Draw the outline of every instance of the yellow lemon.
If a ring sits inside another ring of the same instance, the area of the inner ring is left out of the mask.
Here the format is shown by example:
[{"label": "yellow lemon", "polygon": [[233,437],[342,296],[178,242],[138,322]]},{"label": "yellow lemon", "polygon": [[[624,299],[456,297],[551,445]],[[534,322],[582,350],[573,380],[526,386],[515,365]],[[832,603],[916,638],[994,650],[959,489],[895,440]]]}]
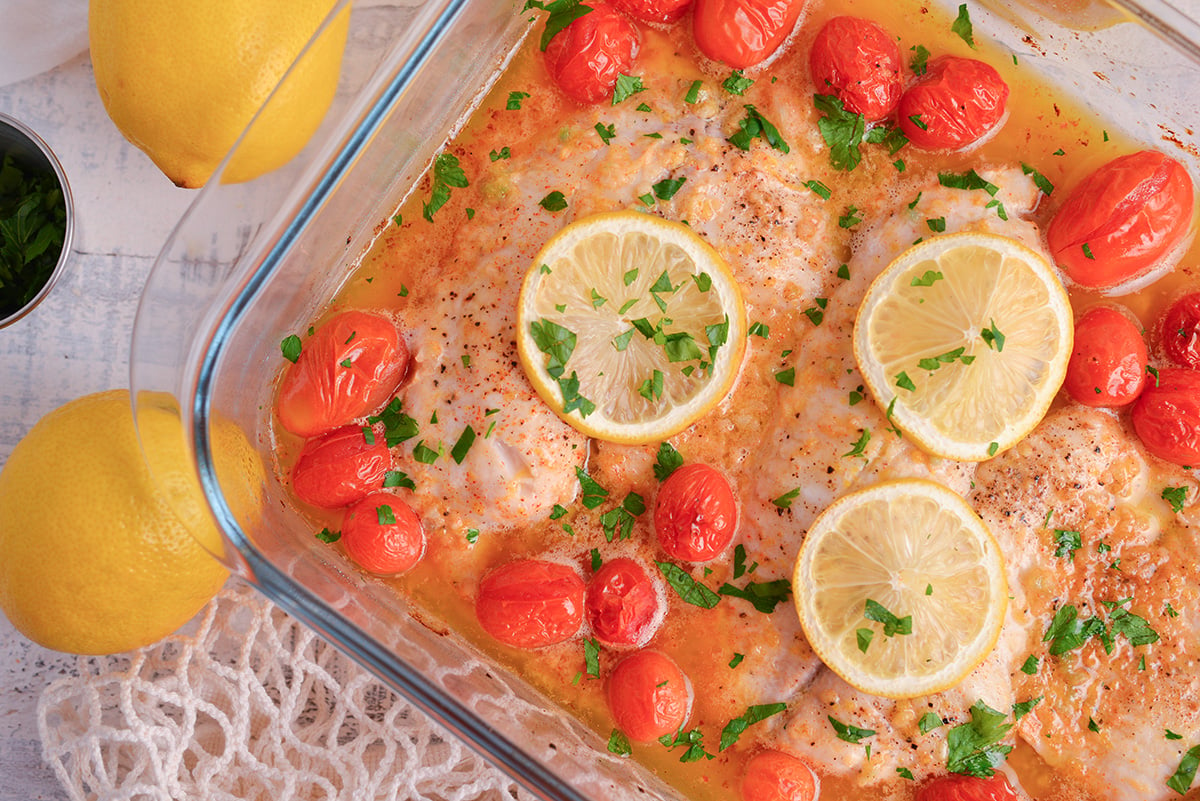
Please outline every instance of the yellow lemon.
[{"label": "yellow lemon", "polygon": [[572,223],[555,235],[536,257],[522,284],[517,316],[519,360],[536,391],[567,422],[588,435],[608,441],[631,443],[659,442],[691,425],[722,400],[734,383],[745,349],[746,313],[739,286],[725,260],[688,226],[636,211],[597,214]]},{"label": "yellow lemon", "polygon": [[894,421],[924,449],[936,455],[964,461],[983,461],[1015,445],[1041,421],[1063,382],[1073,343],[1073,315],[1068,297],[1054,270],[1042,256],[1014,239],[971,232],[933,237],[900,254],[873,282],[860,306],[854,329],[854,355],[872,395]]},{"label": "yellow lemon", "polygon": [[[221,540],[185,453],[179,416],[168,404],[143,404],[136,431],[127,390],[86,395],[45,415],[15,447],[0,473],[0,607],[19,631],[43,646],[72,653],[99,654],[126,651],[156,642],[189,620],[222,586],[228,572],[212,554],[221,552]],[[223,489],[227,487],[231,510],[241,521],[255,516],[264,473],[257,453],[237,426],[223,421],[212,428],[212,450]],[[148,453],[155,455],[156,469],[152,478],[139,447],[139,432]]]},{"label": "yellow lemon", "polygon": [[989,530],[960,495],[928,480],[911,479],[882,483],[840,498],[818,517],[805,536],[793,575],[794,601],[806,638],[826,665],[853,686],[868,693],[893,698],[908,698],[940,691],[956,685],[988,655],[998,639],[1006,612],[1008,589],[1002,552]]},{"label": "yellow lemon", "polygon": [[[334,0],[230,0],[226,2],[161,2],[157,0],[89,0],[89,41],[96,82],[102,101],[115,124],[132,143],[144,150],[161,170],[180,187],[203,186],[334,5]],[[248,180],[283,165],[301,150],[318,126],[335,95],[349,22],[349,7],[330,26],[297,67],[237,151],[223,177],[230,182]]]}]

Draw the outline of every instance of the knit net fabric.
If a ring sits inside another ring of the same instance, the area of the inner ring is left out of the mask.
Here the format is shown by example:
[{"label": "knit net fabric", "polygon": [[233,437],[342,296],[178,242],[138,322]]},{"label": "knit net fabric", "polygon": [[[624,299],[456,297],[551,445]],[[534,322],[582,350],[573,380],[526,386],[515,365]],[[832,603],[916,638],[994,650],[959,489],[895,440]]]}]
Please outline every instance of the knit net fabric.
[{"label": "knit net fabric", "polygon": [[44,755],[71,799],[97,801],[122,799],[235,800],[276,799],[332,800],[405,799],[447,801],[526,798],[527,794],[505,775],[444,732],[425,715],[342,654],[240,581],[232,580],[187,628],[154,646],[120,656],[79,658],[77,674],[57,680],[44,690],[36,710]]}]

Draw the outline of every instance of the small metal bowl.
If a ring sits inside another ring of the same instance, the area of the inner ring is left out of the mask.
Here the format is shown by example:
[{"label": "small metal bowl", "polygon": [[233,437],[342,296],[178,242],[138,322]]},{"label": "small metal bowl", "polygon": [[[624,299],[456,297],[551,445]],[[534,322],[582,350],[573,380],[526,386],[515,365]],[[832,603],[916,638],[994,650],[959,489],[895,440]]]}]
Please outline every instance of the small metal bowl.
[{"label": "small metal bowl", "polygon": [[65,226],[62,247],[53,271],[37,293],[25,305],[0,319],[0,328],[7,327],[26,315],[46,297],[61,274],[70,254],[73,236],[74,220],[73,200],[67,178],[57,158],[43,140],[23,123],[0,112],[0,154],[11,153],[25,170],[42,173],[53,173],[60,189],[65,210]]}]

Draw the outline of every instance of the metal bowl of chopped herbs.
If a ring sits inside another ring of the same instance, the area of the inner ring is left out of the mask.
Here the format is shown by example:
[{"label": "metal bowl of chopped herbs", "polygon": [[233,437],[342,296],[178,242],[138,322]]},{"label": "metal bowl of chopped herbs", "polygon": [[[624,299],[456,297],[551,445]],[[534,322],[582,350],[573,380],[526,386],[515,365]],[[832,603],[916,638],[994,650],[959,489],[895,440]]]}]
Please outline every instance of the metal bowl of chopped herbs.
[{"label": "metal bowl of chopped herbs", "polygon": [[73,206],[69,187],[61,165],[42,139],[20,122],[0,112],[0,329],[14,323],[35,307],[49,292],[61,272],[70,252],[73,229]]}]

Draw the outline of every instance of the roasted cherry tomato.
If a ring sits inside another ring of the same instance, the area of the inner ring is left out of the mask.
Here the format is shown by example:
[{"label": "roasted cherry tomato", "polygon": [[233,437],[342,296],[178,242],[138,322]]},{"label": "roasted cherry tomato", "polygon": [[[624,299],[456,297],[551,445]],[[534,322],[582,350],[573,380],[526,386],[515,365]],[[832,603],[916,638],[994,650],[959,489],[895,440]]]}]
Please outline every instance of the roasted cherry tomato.
[{"label": "roasted cherry tomato", "polygon": [[1048,244],[1057,264],[1074,283],[1093,289],[1112,289],[1170,264],[1170,260],[1184,241],[1192,221],[1194,190],[1189,174],[1180,163],[1157,151],[1140,151],[1110,161],[1086,177],[1070,193],[1049,224],[1047,231]]},{"label": "roasted cherry tomato", "polygon": [[640,646],[647,642],[662,619],[660,598],[655,584],[645,569],[637,561],[622,557],[607,561],[594,573],[586,588],[585,612],[596,638],[601,643],[610,647]]},{"label": "roasted cherry tomato", "polygon": [[646,742],[677,732],[688,719],[692,700],[692,691],[690,681],[674,661],[666,655],[654,650],[641,650],[623,659],[612,671],[608,680],[607,693],[609,708],[617,728],[633,741]]},{"label": "roasted cherry tomato", "polygon": [[997,772],[989,778],[953,774],[934,779],[923,785],[917,792],[915,801],[1019,801],[1019,797],[1003,773]]},{"label": "roasted cherry tomato", "polygon": [[344,426],[306,442],[292,471],[292,484],[294,492],[302,501],[318,507],[336,509],[358,501],[374,490],[381,488],[386,472],[391,467],[391,457],[383,438],[371,429],[355,426]]},{"label": "roasted cherry tomato", "polygon": [[425,549],[425,537],[420,519],[408,504],[393,494],[376,491],[347,508],[343,518],[341,541],[351,559],[366,571],[382,575],[395,575],[410,570],[420,559]]},{"label": "roasted cherry tomato", "polygon": [[1155,379],[1150,380],[1132,410],[1132,422],[1135,431],[1149,452],[1166,461],[1185,466],[1200,466],[1200,371],[1175,368],[1162,368]]},{"label": "roasted cherry tomato", "polygon": [[799,758],[777,750],[767,750],[758,753],[748,761],[743,771],[741,783],[741,801],[813,801],[817,798],[818,787],[815,774],[806,762]]},{"label": "roasted cherry tomato", "polygon": [[898,106],[899,124],[903,132],[915,146],[926,149],[943,150],[957,150],[976,143],[995,129],[1005,115],[1009,88],[996,70],[984,62],[953,56],[944,56],[928,62],[926,73],[902,95]]},{"label": "roasted cherry tomato", "polygon": [[361,311],[347,311],[331,319],[316,329],[312,336],[303,339],[300,357],[284,372],[277,403],[279,422],[289,431],[303,437],[315,436],[374,412],[388,402],[405,375],[409,358],[408,349],[393,323],[385,317]]},{"label": "roasted cherry tomato", "polygon": [[810,68],[817,94],[836,94],[847,110],[863,115],[869,121],[877,121],[890,115],[896,108],[902,94],[901,73],[901,56],[895,39],[873,21],[847,16],[839,16],[829,20],[817,34],[810,52]]},{"label": "roasted cherry tomato", "polygon": [[612,4],[618,9],[627,15],[637,20],[650,24],[661,24],[673,22],[681,18],[691,4],[692,0],[612,0]]},{"label": "roasted cherry tomato", "polygon": [[566,94],[583,103],[596,103],[611,99],[619,74],[630,74],[635,59],[640,47],[639,33],[626,18],[608,3],[588,1],[591,11],[576,19],[551,39],[544,53],[547,69],[558,85]]},{"label": "roasted cherry tomato", "polygon": [[1162,346],[1166,356],[1177,366],[1195,369],[1200,369],[1200,292],[1194,292],[1179,298],[1172,303],[1162,321],[1160,329]]},{"label": "roasted cherry tomato", "polygon": [[1076,323],[1073,350],[1064,382],[1065,389],[1077,402],[1094,407],[1119,407],[1133,402],[1142,391],[1147,376],[1148,350],[1139,328],[1129,316],[1112,307],[1096,306],[1084,313]]},{"label": "roasted cherry tomato", "polygon": [[523,648],[536,648],[560,642],[574,636],[582,624],[584,603],[584,583],[575,570],[563,564],[541,560],[527,559],[508,563],[488,573],[480,583],[476,604],[476,616],[485,631],[501,642]]},{"label": "roasted cherry tomato", "polygon": [[728,546],[736,531],[738,514],[735,496],[729,482],[719,471],[705,464],[689,464],[676,469],[659,488],[653,519],[656,535],[663,550],[673,558],[693,562],[704,562],[715,558]]},{"label": "roasted cherry tomato", "polygon": [[734,69],[745,69],[758,64],[770,57],[793,31],[804,5],[803,0],[696,0],[693,17],[693,35],[698,48],[706,57],[723,62]]}]

